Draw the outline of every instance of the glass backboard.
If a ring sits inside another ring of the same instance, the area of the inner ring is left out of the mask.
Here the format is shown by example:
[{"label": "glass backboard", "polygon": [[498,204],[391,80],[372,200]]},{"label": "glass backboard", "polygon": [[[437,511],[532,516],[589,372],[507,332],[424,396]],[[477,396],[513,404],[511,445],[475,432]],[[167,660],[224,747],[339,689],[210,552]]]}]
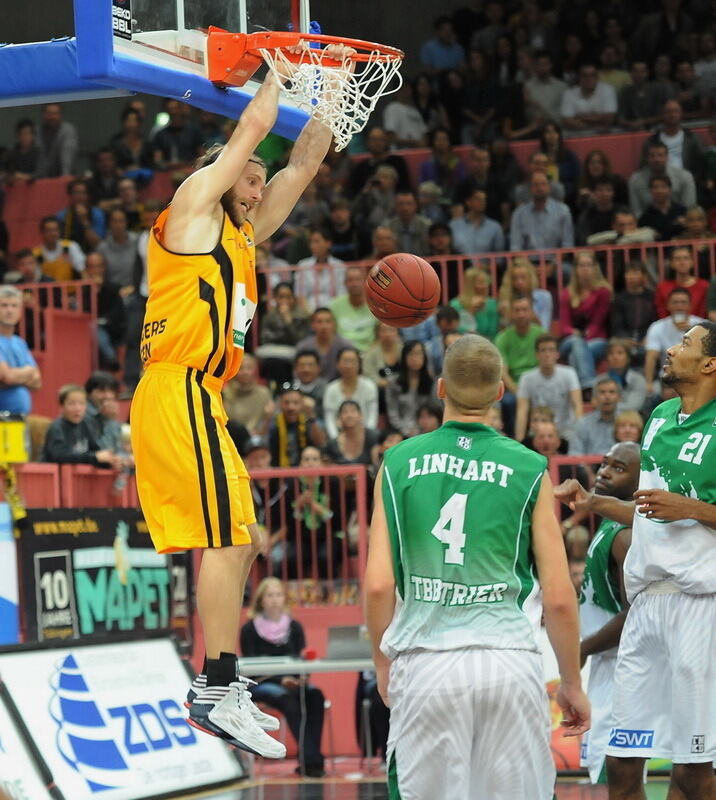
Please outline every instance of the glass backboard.
[{"label": "glass backboard", "polygon": [[[212,112],[229,116],[237,116],[255,93],[260,83],[253,79],[241,88],[219,89],[206,78],[206,31],[210,25],[239,33],[253,33],[264,30],[309,30],[310,14],[309,0],[74,0],[78,73],[80,77],[117,88],[175,98]],[[283,98],[275,131],[294,139],[307,121],[307,115]]]},{"label": "glass backboard", "polygon": [[145,62],[169,65],[180,71],[192,72],[206,76],[206,31],[211,25],[233,32],[250,33],[265,30],[308,30],[309,2],[297,0],[113,0],[113,42],[115,51]]}]

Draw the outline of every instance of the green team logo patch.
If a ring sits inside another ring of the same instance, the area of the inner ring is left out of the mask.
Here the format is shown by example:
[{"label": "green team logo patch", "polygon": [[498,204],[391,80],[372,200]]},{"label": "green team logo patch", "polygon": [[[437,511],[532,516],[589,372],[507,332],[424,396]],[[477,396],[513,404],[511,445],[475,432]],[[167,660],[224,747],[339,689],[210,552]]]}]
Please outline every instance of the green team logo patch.
[{"label": "green team logo patch", "polygon": [[471,449],[472,445],[472,438],[465,436],[459,436],[456,443],[458,447],[466,451]]},{"label": "green team logo patch", "polygon": [[244,348],[246,335],[256,309],[256,304],[246,296],[246,285],[237,281],[235,284],[233,306],[233,346]]}]

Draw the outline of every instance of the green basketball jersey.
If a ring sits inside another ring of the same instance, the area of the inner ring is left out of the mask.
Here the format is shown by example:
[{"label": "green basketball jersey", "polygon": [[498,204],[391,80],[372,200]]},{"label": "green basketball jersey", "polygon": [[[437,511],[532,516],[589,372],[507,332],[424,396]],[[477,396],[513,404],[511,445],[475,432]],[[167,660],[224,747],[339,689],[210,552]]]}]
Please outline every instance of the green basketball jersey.
[{"label": "green basketball jersey", "polygon": [[472,646],[537,650],[535,631],[541,619],[541,596],[531,548],[531,517],[547,462],[543,456],[481,424],[450,421],[433,432],[404,441],[385,453],[382,492],[391,542],[395,580],[400,598],[395,616],[384,637],[382,646],[389,656],[416,648],[443,650]]},{"label": "green basketball jersey", "polygon": [[[680,398],[674,398],[659,405],[652,414],[644,430],[641,447],[640,489],[662,489],[712,504],[716,503],[716,398],[690,415],[682,415]],[[634,517],[631,546],[625,562],[625,581],[630,602],[642,589],[655,582],[669,581],[684,592],[691,594],[710,594],[716,592],[716,531],[692,519],[670,522],[645,516],[637,511]]]},{"label": "green basketball jersey", "polygon": [[627,526],[605,519],[596,531],[588,549],[580,598],[580,631],[582,639],[590,636],[599,630],[612,618],[622,610],[620,588],[610,569],[612,545],[617,534]]}]

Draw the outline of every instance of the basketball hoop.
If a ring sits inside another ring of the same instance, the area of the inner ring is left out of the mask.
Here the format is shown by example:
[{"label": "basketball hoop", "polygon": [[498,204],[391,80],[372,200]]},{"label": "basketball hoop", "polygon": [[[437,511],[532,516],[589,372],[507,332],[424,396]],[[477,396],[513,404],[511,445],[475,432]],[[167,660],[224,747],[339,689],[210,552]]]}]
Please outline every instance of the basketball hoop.
[{"label": "basketball hoop", "polygon": [[[311,33],[277,32],[262,32],[251,34],[235,34],[212,27],[208,31],[207,46],[208,79],[218,86],[243,86],[264,61],[282,87],[282,92],[293,99],[295,104],[332,131],[338,151],[345,148],[353,135],[363,130],[380,97],[397,91],[403,83],[399,71],[404,55],[400,49],[370,42]],[[355,53],[340,59],[333,58],[321,45],[340,44],[353,49]],[[289,52],[288,48],[297,46],[301,41],[312,45],[298,53]]]}]

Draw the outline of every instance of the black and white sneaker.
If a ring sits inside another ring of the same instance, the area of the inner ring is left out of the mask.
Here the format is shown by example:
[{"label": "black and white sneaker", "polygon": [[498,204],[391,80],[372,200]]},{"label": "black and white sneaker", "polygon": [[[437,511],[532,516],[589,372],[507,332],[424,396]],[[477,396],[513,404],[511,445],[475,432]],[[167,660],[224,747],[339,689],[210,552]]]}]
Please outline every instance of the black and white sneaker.
[{"label": "black and white sneaker", "polygon": [[207,687],[195,695],[190,705],[188,722],[195,728],[216,736],[241,749],[268,758],[283,758],[286,754],[286,748],[282,743],[271,737],[257,724],[251,711],[253,704],[248,698],[248,692],[237,682],[228,687]]},{"label": "black and white sneaker", "polygon": [[[250,679],[242,676],[238,676],[236,681],[230,684],[246,694],[249,705],[249,709],[256,723],[265,731],[275,731],[280,729],[280,723],[277,718],[262,711],[253,703],[248,687],[257,683]],[[184,706],[189,709],[197,696],[206,689],[207,677],[205,673],[198,673],[194,679],[187,693],[187,697]]]}]

